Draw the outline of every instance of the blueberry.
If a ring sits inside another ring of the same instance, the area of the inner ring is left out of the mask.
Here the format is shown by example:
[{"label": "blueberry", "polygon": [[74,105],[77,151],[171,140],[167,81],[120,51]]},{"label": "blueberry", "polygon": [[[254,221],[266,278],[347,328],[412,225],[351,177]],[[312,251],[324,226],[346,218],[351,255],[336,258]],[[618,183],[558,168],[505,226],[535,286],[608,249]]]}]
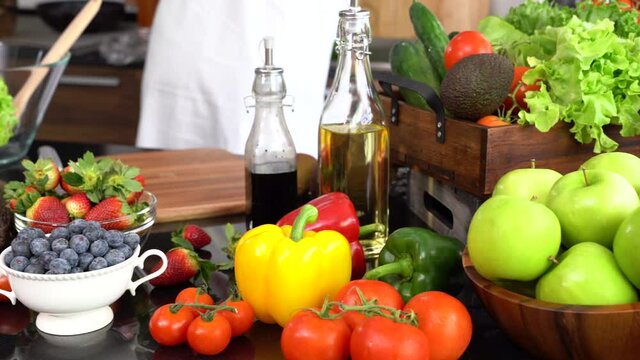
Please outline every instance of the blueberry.
[{"label": "blueberry", "polygon": [[60,258],[54,258],[49,264],[49,271],[54,274],[66,274],[70,272],[71,268],[71,267],[68,261],[64,259]]},{"label": "blueberry", "polygon": [[29,259],[23,256],[15,256],[10,263],[10,268],[17,271],[23,271],[29,263]]},{"label": "blueberry", "polygon": [[56,228],[50,233],[49,238],[52,239],[64,238],[68,239],[69,237],[69,232],[67,228],[63,227],[59,227],[57,228]]},{"label": "blueberry", "polygon": [[44,238],[45,236],[45,232],[38,228],[28,227],[27,227],[18,232],[18,238],[24,238],[30,240],[32,240],[36,238]]},{"label": "blueberry", "polygon": [[126,259],[127,259],[132,256],[133,252],[133,251],[128,245],[124,244],[120,246],[116,248],[116,249],[120,251],[124,254],[125,258]]},{"label": "blueberry", "polygon": [[58,258],[58,254],[56,252],[52,251],[45,251],[40,257],[40,262],[47,271],[49,268],[50,262],[54,259]]},{"label": "blueberry", "polygon": [[91,253],[87,252],[86,252],[79,255],[79,260],[77,266],[83,269],[84,270],[86,270],[90,263],[93,261],[94,257]]},{"label": "blueberry", "polygon": [[12,241],[11,246],[14,256],[19,256],[30,257],[31,253],[29,249],[30,240],[28,240],[25,238],[17,238]]},{"label": "blueberry", "polygon": [[104,257],[110,267],[111,266],[123,262],[125,259],[125,255],[120,250],[116,249],[111,249]]},{"label": "blueberry", "polygon": [[138,246],[140,242],[140,238],[138,234],[136,233],[126,233],[124,236],[124,243],[127,244],[133,251]]},{"label": "blueberry", "polygon": [[44,252],[50,250],[50,243],[44,238],[37,238],[33,240],[32,240],[30,244],[29,248],[31,252],[34,256],[39,256]]},{"label": "blueberry", "polygon": [[73,267],[72,269],[71,267],[70,273],[82,273],[84,270],[82,268],[78,267]]},{"label": "blueberry", "polygon": [[70,235],[77,234],[82,234],[87,225],[87,221],[86,221],[82,219],[74,219],[68,226],[68,228]]},{"label": "blueberry", "polygon": [[45,271],[44,267],[40,264],[36,264],[32,263],[32,264],[27,265],[24,270],[24,272],[28,273],[37,274],[43,274],[46,272]]},{"label": "blueberry", "polygon": [[87,238],[87,237],[81,234],[76,234],[78,235],[73,235],[69,241],[69,247],[74,250],[77,254],[85,253],[89,249],[90,243],[90,242]]},{"label": "blueberry", "polygon": [[100,238],[102,234],[101,229],[97,229],[92,227],[88,227],[83,231],[83,235],[91,242],[93,242],[99,239],[101,239]]},{"label": "blueberry", "polygon": [[29,258],[30,264],[41,264],[40,257],[41,256],[33,256]]},{"label": "blueberry", "polygon": [[79,257],[77,253],[73,250],[73,249],[69,248],[64,250],[59,254],[59,258],[64,259],[69,263],[70,267],[74,267],[78,265]]},{"label": "blueberry", "polygon": [[4,260],[6,265],[9,266],[9,265],[11,261],[14,257],[15,256],[12,250],[9,250],[5,255]]},{"label": "blueberry", "polygon": [[99,222],[95,221],[90,221],[86,222],[86,228],[84,229],[101,229],[101,226]]},{"label": "blueberry", "polygon": [[69,242],[68,240],[63,238],[59,238],[52,241],[51,246],[51,250],[59,254],[65,249],[69,248]]},{"label": "blueberry", "polygon": [[91,244],[90,247],[90,253],[96,257],[100,257],[105,255],[109,250],[109,246],[106,240],[100,239]]},{"label": "blueberry", "polygon": [[109,230],[105,235],[105,239],[109,245],[110,247],[115,248],[123,244],[124,240],[124,236],[123,233],[117,230]]},{"label": "blueberry", "polygon": [[88,270],[89,268],[89,271],[97,270],[108,267],[108,265],[107,260],[106,260],[102,257],[96,257],[89,265]]}]

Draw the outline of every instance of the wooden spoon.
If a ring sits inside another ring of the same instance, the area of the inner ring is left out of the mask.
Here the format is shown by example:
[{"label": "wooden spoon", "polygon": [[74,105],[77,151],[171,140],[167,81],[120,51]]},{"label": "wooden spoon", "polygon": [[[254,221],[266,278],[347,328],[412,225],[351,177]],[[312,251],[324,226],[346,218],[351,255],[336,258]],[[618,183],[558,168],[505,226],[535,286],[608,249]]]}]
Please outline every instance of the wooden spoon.
[{"label": "wooden spoon", "polygon": [[[98,12],[102,4],[102,0],[88,0],[87,3],[69,24],[52,46],[41,61],[41,64],[50,64],[59,61],[71,48]],[[49,69],[46,67],[41,67],[33,70],[25,83],[15,96],[13,103],[15,108],[15,112],[18,117],[21,116],[30,98],[35,90],[46,76]]]}]

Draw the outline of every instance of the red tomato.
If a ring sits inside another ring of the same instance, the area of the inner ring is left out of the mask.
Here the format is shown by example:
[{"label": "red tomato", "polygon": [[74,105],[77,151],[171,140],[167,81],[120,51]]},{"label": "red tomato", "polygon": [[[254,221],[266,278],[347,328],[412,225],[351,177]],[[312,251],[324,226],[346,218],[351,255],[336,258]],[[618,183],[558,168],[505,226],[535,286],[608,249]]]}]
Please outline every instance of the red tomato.
[{"label": "red tomato", "polygon": [[482,125],[489,127],[505,126],[510,125],[510,123],[501,119],[500,117],[493,115],[488,115],[481,118],[477,121],[476,122],[477,124]]},{"label": "red tomato", "polygon": [[[514,74],[510,90],[509,96],[505,99],[504,104],[505,109],[508,110],[513,107],[513,102],[511,96],[512,93],[520,109],[529,109],[525,100],[527,92],[532,91],[539,91],[541,86],[537,83],[527,85],[522,82],[522,76],[531,68],[524,66],[516,66],[514,69]],[[514,111],[519,110],[517,107]]]},{"label": "red tomato", "polygon": [[445,68],[448,70],[454,66],[459,61],[463,58],[472,55],[486,53],[493,53],[493,47],[487,38],[481,33],[477,31],[463,31],[452,38],[444,52],[445,62]]},{"label": "red tomato", "polygon": [[354,330],[351,336],[350,347],[352,360],[369,360],[378,359],[429,360],[429,352],[430,344],[427,336],[416,327],[405,323],[397,323],[387,318],[379,316],[375,316],[367,319],[363,325]]},{"label": "red tomato", "polygon": [[406,305],[403,311],[414,311],[418,317],[419,328],[428,336],[430,347],[430,360],[439,360],[458,359],[464,352],[471,341],[472,333],[472,322],[470,314],[464,305],[456,298],[443,292],[437,291],[428,291],[415,295]]},{"label": "red tomato", "polygon": [[[175,303],[189,304],[193,304],[214,305],[214,301],[212,297],[201,288],[199,287],[188,287],[179,292],[175,299]],[[208,309],[204,308],[192,307],[188,307],[199,313],[205,313]]]},{"label": "red tomato", "polygon": [[184,343],[187,339],[187,330],[190,324],[196,316],[195,312],[191,309],[187,307],[181,307],[176,313],[172,312],[172,304],[166,304],[157,309],[150,318],[149,325],[150,333],[154,340],[161,345],[170,346],[178,345]]},{"label": "red tomato", "polygon": [[297,313],[291,319],[284,327],[281,337],[281,349],[286,360],[346,360],[349,356],[349,348],[351,331],[348,325],[342,318],[330,319],[325,319],[321,318],[312,311],[304,310]]},{"label": "red tomato", "polygon": [[[402,309],[404,302],[398,291],[391,285],[382,281],[361,279],[351,281],[342,288],[335,296],[335,301],[343,303],[347,305],[361,305],[362,303],[356,289],[359,289],[367,300],[377,299],[377,304],[398,309]],[[343,317],[352,330],[356,329],[360,325],[368,318],[365,315],[357,312],[348,311],[343,314]]]},{"label": "red tomato", "polygon": [[[7,276],[1,276],[0,279],[0,289],[10,292],[12,290]],[[0,302],[9,302],[10,300],[6,296],[2,295],[0,295]]]},{"label": "red tomato", "polygon": [[223,351],[227,347],[231,340],[231,327],[229,323],[224,317],[214,314],[213,318],[209,320],[202,317],[199,317],[192,321],[188,328],[187,335],[187,340],[190,347],[199,354],[206,355],[214,355]]},{"label": "red tomato", "polygon": [[249,331],[253,325],[254,321],[254,311],[251,305],[247,302],[243,300],[238,301],[227,301],[223,304],[232,307],[236,309],[236,313],[226,310],[221,310],[217,314],[227,319],[231,327],[233,337],[239,336]]},{"label": "red tomato", "polygon": [[[634,6],[632,1],[630,0],[617,0],[618,5],[620,9],[625,10],[630,10],[635,7]],[[605,4],[605,0],[592,0],[593,3],[598,6],[603,4],[604,2]],[[611,1],[606,1],[607,4]]]}]

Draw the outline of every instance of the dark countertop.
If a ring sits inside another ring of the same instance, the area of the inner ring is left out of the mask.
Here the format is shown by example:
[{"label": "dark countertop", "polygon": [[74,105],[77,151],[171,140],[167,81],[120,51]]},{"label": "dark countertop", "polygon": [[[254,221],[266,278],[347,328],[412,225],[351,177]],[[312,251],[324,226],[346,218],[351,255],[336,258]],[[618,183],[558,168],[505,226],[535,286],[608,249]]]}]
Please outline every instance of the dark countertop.
[{"label": "dark countertop", "polygon": [[[55,337],[40,333],[34,325],[35,314],[19,304],[13,307],[10,303],[0,303],[0,359],[94,359],[200,359],[186,345],[175,347],[159,347],[150,336],[147,325],[149,318],[155,308],[165,303],[172,302],[177,292],[188,285],[160,288],[155,288],[147,283],[140,287],[135,297],[126,292],[113,306],[115,317],[113,323],[104,329],[86,335]],[[530,359],[528,355],[511,343],[486,312],[468,283],[459,297],[467,306],[472,316],[474,326],[472,342],[461,359]],[[234,339],[226,350],[214,359],[281,359],[279,340],[281,329],[275,325],[268,325],[256,322],[249,334]],[[64,163],[69,159],[75,159],[88,149],[98,155],[143,151],[130,146],[98,145],[35,141],[29,156],[34,158],[39,145],[51,145],[56,148]],[[400,184],[396,186],[391,201],[391,228],[410,225],[421,226],[421,221],[408,210]],[[201,253],[202,257],[210,256],[213,262],[219,263],[227,260],[221,251],[226,241],[223,228],[228,219],[212,219],[205,228],[215,241]],[[153,232],[143,247],[143,251],[150,248],[170,249],[170,229]],[[211,277],[210,284],[216,301],[224,300],[227,291],[226,287],[227,275],[218,271]],[[20,170],[18,166],[0,169],[0,179],[5,180],[20,178]],[[244,230],[244,220],[236,220],[233,225],[239,230]],[[150,259],[144,267],[148,270],[153,264]]]}]

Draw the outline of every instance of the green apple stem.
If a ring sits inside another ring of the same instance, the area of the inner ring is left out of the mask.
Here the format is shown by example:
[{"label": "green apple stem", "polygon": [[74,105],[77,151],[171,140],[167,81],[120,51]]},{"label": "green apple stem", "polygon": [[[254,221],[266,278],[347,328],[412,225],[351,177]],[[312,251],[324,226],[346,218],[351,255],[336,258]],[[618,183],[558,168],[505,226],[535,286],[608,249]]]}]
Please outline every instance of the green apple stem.
[{"label": "green apple stem", "polygon": [[585,184],[587,186],[589,186],[590,185],[588,180],[586,168],[582,167],[581,168],[581,169],[583,173]]},{"label": "green apple stem", "polygon": [[536,162],[535,158],[532,158],[531,161],[531,168],[534,169],[536,168]]},{"label": "green apple stem", "polygon": [[530,201],[536,201],[538,200],[538,196],[536,195],[532,195],[532,198],[531,196]]},{"label": "green apple stem", "polygon": [[559,264],[559,261],[553,256],[549,256],[548,259],[550,261],[557,265]]}]

